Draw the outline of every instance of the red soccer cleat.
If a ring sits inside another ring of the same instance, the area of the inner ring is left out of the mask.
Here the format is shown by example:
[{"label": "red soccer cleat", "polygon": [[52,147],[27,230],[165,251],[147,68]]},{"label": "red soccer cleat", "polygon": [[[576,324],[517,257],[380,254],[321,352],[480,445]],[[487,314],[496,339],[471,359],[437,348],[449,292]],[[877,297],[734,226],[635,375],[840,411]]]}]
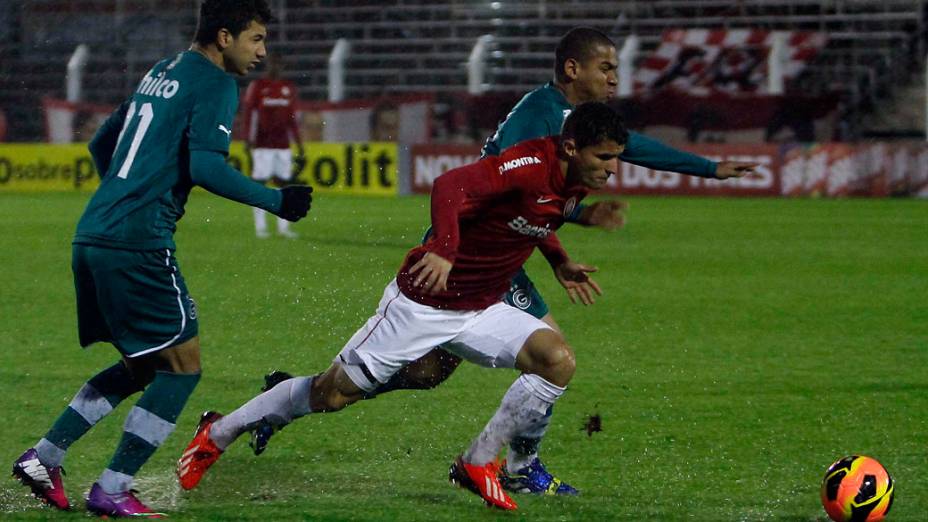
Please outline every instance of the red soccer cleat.
[{"label": "red soccer cleat", "polygon": [[209,436],[213,424],[223,417],[220,413],[208,411],[201,416],[194,438],[185,450],[178,462],[176,471],[181,487],[186,490],[194,489],[201,480],[205,473],[212,464],[216,462],[223,452],[215,444]]},{"label": "red soccer cleat", "polygon": [[517,510],[517,505],[504,490],[498,479],[499,464],[494,461],[482,466],[469,464],[463,461],[462,456],[458,456],[451,466],[449,473],[449,479],[452,484],[467,489],[481,497],[488,506],[494,507],[505,510]]}]

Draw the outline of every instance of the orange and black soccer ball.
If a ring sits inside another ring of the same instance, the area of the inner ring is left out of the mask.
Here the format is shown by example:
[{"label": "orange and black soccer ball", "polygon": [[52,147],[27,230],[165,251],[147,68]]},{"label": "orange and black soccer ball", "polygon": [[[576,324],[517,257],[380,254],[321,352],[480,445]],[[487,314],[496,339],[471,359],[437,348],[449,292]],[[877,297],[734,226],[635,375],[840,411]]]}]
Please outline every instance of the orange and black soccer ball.
[{"label": "orange and black soccer ball", "polygon": [[894,495],[894,484],[892,478],[887,471],[875,458],[854,455],[840,459],[829,467],[822,482],[821,497],[823,505],[830,518],[836,522],[875,522],[883,520],[892,506]]}]

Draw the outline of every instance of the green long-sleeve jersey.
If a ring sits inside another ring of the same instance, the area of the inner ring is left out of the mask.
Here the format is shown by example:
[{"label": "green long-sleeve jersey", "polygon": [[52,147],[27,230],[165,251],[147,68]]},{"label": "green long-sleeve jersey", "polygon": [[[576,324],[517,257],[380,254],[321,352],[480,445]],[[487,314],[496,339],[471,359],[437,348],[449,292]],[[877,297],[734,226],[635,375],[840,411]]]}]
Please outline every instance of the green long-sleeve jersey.
[{"label": "green long-sleeve jersey", "polygon": [[77,226],[74,243],[135,250],[175,249],[173,235],[193,185],[197,184],[226,197],[274,212],[279,210],[281,199],[279,192],[254,183],[225,165],[222,158],[228,154],[233,121],[238,105],[238,87],[234,79],[198,52],[186,51],[156,64],[144,77],[131,97],[116,110],[101,127],[91,142],[90,149],[101,175],[101,184],[89,202]]},{"label": "green long-sleeve jersey", "polygon": [[[553,83],[549,83],[526,94],[516,105],[499,127],[494,135],[488,139],[482,150],[482,155],[497,155],[506,148],[525,140],[560,134],[563,123],[574,107]],[[657,170],[670,171],[704,177],[714,177],[717,163],[702,157],[675,149],[655,140],[634,132],[630,132],[626,148],[619,158],[626,162]]]}]

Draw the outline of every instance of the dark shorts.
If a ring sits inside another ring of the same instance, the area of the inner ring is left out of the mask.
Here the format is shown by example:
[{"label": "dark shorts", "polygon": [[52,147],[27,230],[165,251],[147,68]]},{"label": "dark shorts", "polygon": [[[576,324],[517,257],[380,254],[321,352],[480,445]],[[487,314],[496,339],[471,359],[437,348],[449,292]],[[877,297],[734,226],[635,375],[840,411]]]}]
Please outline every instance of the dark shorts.
[{"label": "dark shorts", "polygon": [[96,342],[111,342],[125,356],[136,357],[183,343],[198,335],[197,309],[194,300],[190,296],[172,251],[168,249],[153,251],[137,251],[113,249],[75,243],[72,247],[72,267],[76,291],[78,327],[80,344],[85,347]]}]

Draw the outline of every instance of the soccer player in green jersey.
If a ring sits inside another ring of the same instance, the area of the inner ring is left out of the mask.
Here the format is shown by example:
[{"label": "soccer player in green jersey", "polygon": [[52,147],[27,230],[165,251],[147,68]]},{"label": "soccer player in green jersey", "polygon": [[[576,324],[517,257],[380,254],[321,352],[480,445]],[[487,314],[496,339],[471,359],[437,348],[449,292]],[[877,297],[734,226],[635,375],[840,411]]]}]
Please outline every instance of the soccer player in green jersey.
[{"label": "soccer player in green jersey", "polygon": [[225,164],[238,102],[238,86],[232,75],[244,75],[265,57],[266,26],[272,16],[265,0],[206,0],[202,3],[195,40],[190,49],[157,63],[144,77],[133,94],[110,116],[91,141],[89,148],[102,179],[78,224],[72,247],[72,266],[76,291],[79,339],[83,347],[99,341],[113,343],[122,359],[86,381],[48,432],[13,464],[13,474],[40,499],[62,510],[71,506],[61,484],[62,462],[69,447],[130,395],[143,392],[125,420],[123,435],[110,462],[88,493],[87,510],[102,516],[157,516],[131,492],[133,477],[173,430],[177,419],[200,378],[200,354],[197,310],[177,265],[173,235],[193,185],[199,185],[220,196],[260,208],[295,222],[307,214],[311,202],[310,187],[265,188]]}]

